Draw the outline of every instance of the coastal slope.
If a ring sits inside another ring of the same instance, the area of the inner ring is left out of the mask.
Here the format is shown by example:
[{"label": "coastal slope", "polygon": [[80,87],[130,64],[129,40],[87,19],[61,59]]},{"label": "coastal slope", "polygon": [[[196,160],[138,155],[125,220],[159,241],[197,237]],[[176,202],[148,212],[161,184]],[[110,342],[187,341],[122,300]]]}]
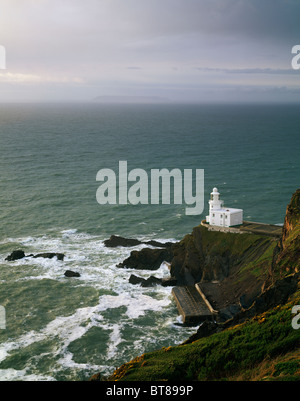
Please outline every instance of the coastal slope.
[{"label": "coastal slope", "polygon": [[[172,245],[171,260],[171,275],[176,276],[180,284],[218,281],[222,286],[223,293],[228,303],[239,302],[240,310],[225,321],[206,320],[193,336],[181,345],[169,347],[139,356],[115,370],[108,380],[224,380],[300,380],[300,359],[299,342],[300,336],[299,319],[292,314],[294,305],[300,305],[299,266],[300,232],[300,188],[294,194],[287,208],[281,237],[277,239],[253,234],[229,234],[209,231],[204,227],[198,226],[180,242]],[[100,380],[101,376],[96,374],[91,380]],[[241,300],[249,301],[242,305]]]}]

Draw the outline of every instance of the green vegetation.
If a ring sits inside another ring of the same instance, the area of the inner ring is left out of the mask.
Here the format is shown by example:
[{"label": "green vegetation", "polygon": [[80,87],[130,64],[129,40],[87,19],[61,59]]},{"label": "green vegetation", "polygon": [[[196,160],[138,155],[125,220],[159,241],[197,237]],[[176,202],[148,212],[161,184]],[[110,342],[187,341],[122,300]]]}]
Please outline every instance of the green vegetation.
[{"label": "green vegetation", "polygon": [[272,263],[272,257],[274,250],[276,246],[276,242],[273,240],[265,239],[260,245],[259,250],[260,248],[260,254],[257,258],[255,253],[255,249],[252,250],[252,256],[253,260],[250,261],[243,266],[239,271],[240,280],[242,280],[245,274],[249,273],[256,277],[260,277],[261,278],[263,274],[266,274],[271,267]]},{"label": "green vegetation", "polygon": [[116,370],[109,380],[130,380],[134,381],[157,380],[250,380],[254,375],[256,380],[300,380],[299,348],[300,332],[292,328],[291,322],[293,316],[291,312],[292,306],[300,303],[300,289],[287,304],[275,308],[243,323],[206,338],[198,340],[191,344],[166,348],[150,353],[144,354]]}]

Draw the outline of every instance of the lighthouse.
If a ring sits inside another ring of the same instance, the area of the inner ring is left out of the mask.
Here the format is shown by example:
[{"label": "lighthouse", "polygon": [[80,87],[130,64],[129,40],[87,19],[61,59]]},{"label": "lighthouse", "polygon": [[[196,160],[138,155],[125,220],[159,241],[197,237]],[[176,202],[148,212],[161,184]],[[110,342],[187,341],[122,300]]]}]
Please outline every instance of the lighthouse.
[{"label": "lighthouse", "polygon": [[217,188],[215,187],[212,192],[211,191],[209,203],[210,209],[211,210],[221,209],[223,207],[224,201],[222,200],[220,200],[220,193],[219,193]]},{"label": "lighthouse", "polygon": [[210,194],[209,207],[209,214],[206,218],[206,222],[213,226],[229,227],[234,226],[241,225],[243,222],[243,210],[241,209],[232,208],[228,207],[224,207],[224,201],[220,199],[220,194],[215,186]]}]

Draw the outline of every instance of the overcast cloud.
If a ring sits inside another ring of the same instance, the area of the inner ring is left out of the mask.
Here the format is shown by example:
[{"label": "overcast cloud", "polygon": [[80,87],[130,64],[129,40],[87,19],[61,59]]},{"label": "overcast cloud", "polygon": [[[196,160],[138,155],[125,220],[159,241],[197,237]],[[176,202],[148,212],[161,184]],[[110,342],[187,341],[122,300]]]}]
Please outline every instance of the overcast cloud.
[{"label": "overcast cloud", "polygon": [[62,0],[2,0],[0,7],[0,44],[6,47],[6,70],[0,70],[0,101],[64,100],[87,101],[97,96],[113,95],[144,96],[161,96],[177,101],[269,100],[300,101],[300,70],[291,69],[292,47],[300,42],[300,0]]}]

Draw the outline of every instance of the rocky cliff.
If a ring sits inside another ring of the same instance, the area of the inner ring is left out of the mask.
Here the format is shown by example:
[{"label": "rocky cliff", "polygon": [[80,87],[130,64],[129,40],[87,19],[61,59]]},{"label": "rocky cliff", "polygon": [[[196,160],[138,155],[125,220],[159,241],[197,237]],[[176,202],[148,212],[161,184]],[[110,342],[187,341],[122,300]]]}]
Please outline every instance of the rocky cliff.
[{"label": "rocky cliff", "polygon": [[274,274],[278,273],[282,276],[287,274],[299,272],[300,248],[300,189],[298,189],[292,197],[291,201],[287,207],[284,223],[282,236],[274,252],[273,269]]},{"label": "rocky cliff", "polygon": [[[235,379],[255,380],[263,378],[265,380],[296,379],[300,377],[299,330],[291,326],[293,306],[300,304],[299,270],[300,260],[300,188],[294,194],[287,208],[282,234],[280,240],[253,234],[228,234],[208,231],[205,227],[198,226],[180,242],[169,246],[167,255],[171,264],[171,275],[176,277],[179,284],[192,284],[196,282],[217,281],[222,285],[223,295],[233,302],[243,297],[249,300],[236,315],[221,323],[211,320],[204,322],[193,336],[183,344],[140,356],[116,370],[109,380],[180,380]],[[93,379],[97,380],[101,377],[97,374]],[[135,259],[139,258],[138,254],[134,254]]]},{"label": "rocky cliff", "polygon": [[[239,234],[210,231],[204,226],[199,225],[193,229],[192,233],[185,236],[181,241],[172,244],[168,243],[162,248],[145,248],[139,251],[134,250],[118,267],[154,270],[159,268],[162,262],[167,261],[170,266],[170,283],[180,285],[193,285],[197,282],[219,282],[218,290],[222,293],[223,304],[217,306],[222,307],[226,305],[239,303],[242,296],[245,302],[249,302],[260,293],[272,276],[273,266],[273,260],[272,256],[275,250],[279,252],[278,240],[271,236],[248,233]],[[149,283],[157,284],[156,280],[149,280]]]},{"label": "rocky cliff", "polygon": [[193,285],[198,282],[219,282],[219,289],[226,305],[239,303],[242,297],[245,304],[253,302],[254,298],[260,294],[277,280],[291,273],[299,272],[300,246],[299,224],[300,214],[300,189],[295,192],[287,208],[282,234],[279,239],[271,236],[248,233],[239,234],[210,231],[205,227],[200,225],[194,228],[191,234],[187,234],[181,241],[173,244],[168,243],[162,248],[151,249],[146,247],[140,251],[132,251],[129,257],[121,263],[119,267],[154,270],[158,269],[161,263],[165,261],[170,263],[170,275],[173,283],[175,282],[179,285]]}]

